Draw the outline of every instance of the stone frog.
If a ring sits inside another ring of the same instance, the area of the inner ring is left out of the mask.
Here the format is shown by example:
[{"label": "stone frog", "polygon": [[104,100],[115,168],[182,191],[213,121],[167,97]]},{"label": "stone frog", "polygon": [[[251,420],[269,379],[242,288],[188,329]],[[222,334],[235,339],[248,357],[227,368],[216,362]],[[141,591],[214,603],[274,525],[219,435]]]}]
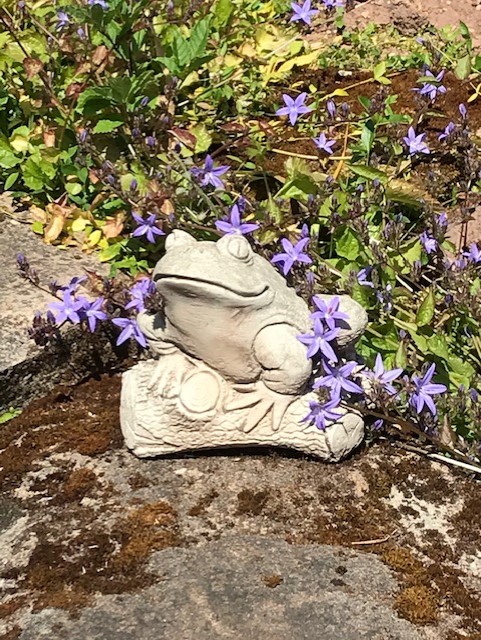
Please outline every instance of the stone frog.
[{"label": "stone frog", "polygon": [[[142,313],[138,316],[139,326],[148,339],[151,347],[157,354],[168,354],[180,350],[189,356],[204,362],[233,384],[236,393],[223,408],[227,411],[249,407],[244,431],[252,429],[271,411],[273,428],[277,429],[288,406],[305,391],[312,372],[312,363],[306,356],[306,348],[297,338],[298,334],[309,332],[312,324],[308,307],[304,301],[267,260],[253,251],[248,241],[240,234],[226,235],[217,241],[197,241],[185,232],[176,229],[167,237],[165,254],[156,265],[152,278],[162,299],[162,307],[156,314]],[[365,311],[346,295],[341,300],[341,309],[345,298],[363,316],[359,328],[348,326],[340,331],[338,344],[347,346],[361,334],[365,324]]]}]

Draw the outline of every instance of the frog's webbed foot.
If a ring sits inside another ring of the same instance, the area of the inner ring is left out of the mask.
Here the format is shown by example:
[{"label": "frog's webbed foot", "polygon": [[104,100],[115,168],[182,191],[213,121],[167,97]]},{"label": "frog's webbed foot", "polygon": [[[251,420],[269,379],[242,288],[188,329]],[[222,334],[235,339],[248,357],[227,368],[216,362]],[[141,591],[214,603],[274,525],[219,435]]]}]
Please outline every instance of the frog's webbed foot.
[{"label": "frog's webbed foot", "polygon": [[243,432],[248,433],[255,429],[264,418],[270,413],[271,425],[273,431],[278,431],[281,425],[284,416],[289,406],[296,400],[297,396],[287,395],[270,390],[263,382],[259,381],[251,384],[237,384],[232,387],[236,393],[235,396],[225,403],[224,407],[225,411],[246,410],[246,417],[243,426]]},{"label": "frog's webbed foot", "polygon": [[153,375],[149,382],[148,387],[149,391],[166,398],[172,398],[178,395],[184,378],[187,372],[191,370],[191,363],[179,349],[173,345],[165,342],[159,343],[159,347],[158,352],[161,356],[158,361]]}]

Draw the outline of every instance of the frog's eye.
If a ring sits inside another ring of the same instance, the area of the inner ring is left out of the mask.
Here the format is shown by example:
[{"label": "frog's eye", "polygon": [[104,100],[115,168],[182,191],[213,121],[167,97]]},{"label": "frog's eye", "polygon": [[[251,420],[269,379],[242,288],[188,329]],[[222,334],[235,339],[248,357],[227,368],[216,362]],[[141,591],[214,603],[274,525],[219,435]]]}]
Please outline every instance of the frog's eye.
[{"label": "frog's eye", "polygon": [[234,234],[232,235],[226,235],[217,242],[218,247],[221,252],[236,259],[248,262],[252,259],[252,251],[248,241],[241,235]]},{"label": "frog's eye", "polygon": [[166,237],[165,246],[166,251],[170,251],[173,247],[190,246],[196,244],[196,240],[188,233],[178,229],[175,229]]}]

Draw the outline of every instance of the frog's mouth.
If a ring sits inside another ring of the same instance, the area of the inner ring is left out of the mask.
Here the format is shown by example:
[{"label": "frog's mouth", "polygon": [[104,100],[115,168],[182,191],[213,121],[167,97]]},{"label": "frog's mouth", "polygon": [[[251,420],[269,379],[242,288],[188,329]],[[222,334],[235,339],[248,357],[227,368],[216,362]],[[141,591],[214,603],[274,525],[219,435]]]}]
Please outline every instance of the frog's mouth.
[{"label": "frog's mouth", "polygon": [[188,297],[207,297],[213,299],[224,300],[230,300],[239,306],[247,306],[253,304],[257,304],[261,306],[271,298],[271,287],[266,283],[248,291],[213,282],[209,280],[178,275],[164,274],[158,274],[155,279],[161,294],[165,291],[173,291],[178,294]]}]

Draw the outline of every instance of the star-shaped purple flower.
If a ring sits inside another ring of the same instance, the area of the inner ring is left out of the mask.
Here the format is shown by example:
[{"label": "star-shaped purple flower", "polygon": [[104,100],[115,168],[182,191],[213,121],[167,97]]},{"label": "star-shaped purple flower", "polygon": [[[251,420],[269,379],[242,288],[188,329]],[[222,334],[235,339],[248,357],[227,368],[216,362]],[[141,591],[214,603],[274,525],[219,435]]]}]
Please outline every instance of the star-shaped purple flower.
[{"label": "star-shaped purple flower", "polygon": [[62,294],[62,301],[54,302],[49,305],[49,310],[54,314],[56,323],[61,324],[67,320],[75,324],[80,323],[81,319],[79,313],[79,311],[83,306],[82,300],[78,300],[73,297],[71,290],[65,289]]},{"label": "star-shaped purple flower", "polygon": [[146,348],[147,344],[145,336],[141,331],[136,320],[131,318],[114,318],[111,322],[122,329],[122,330],[117,339],[116,343],[118,346],[130,338],[134,338],[142,347]]},{"label": "star-shaped purple flower", "polygon": [[435,253],[438,248],[438,243],[436,239],[430,234],[425,230],[420,236],[420,241],[423,247],[427,254]]},{"label": "star-shaped purple flower", "polygon": [[336,143],[335,139],[328,140],[325,133],[321,133],[317,138],[313,138],[313,141],[318,149],[328,154],[332,154],[333,152],[332,148]]},{"label": "star-shaped purple flower", "polygon": [[413,155],[419,153],[430,154],[430,150],[424,141],[426,134],[421,134],[417,135],[412,125],[408,130],[407,136],[403,137],[403,140],[408,147],[409,155]]},{"label": "star-shaped purple flower", "polygon": [[369,278],[373,268],[369,266],[361,269],[357,274],[357,280],[359,284],[363,286],[367,286],[371,288],[374,288],[374,283],[367,278]]},{"label": "star-shaped purple flower", "polygon": [[311,19],[319,13],[319,10],[315,9],[311,9],[311,0],[305,0],[303,4],[298,4],[294,2],[291,3],[291,7],[293,12],[293,16],[291,17],[290,22],[301,21],[308,25],[312,24],[311,23]]},{"label": "star-shaped purple flower", "polygon": [[339,311],[340,299],[337,295],[326,301],[318,296],[313,296],[312,300],[318,310],[313,312],[311,315],[312,319],[317,318],[324,321],[330,329],[334,329],[337,326],[341,326],[348,327],[344,321],[349,319],[349,315],[341,311]]},{"label": "star-shaped purple flower", "polygon": [[215,227],[227,235],[237,234],[246,235],[251,233],[259,228],[259,225],[255,223],[242,223],[241,218],[241,211],[237,203],[231,209],[229,220],[217,221],[215,223]]},{"label": "star-shaped purple flower", "polygon": [[98,321],[106,320],[108,317],[103,308],[105,300],[102,296],[93,301],[90,301],[85,298],[78,299],[82,302],[81,315],[81,319],[87,319],[90,332],[94,333]]},{"label": "star-shaped purple flower", "polygon": [[283,94],[283,99],[286,106],[280,108],[276,111],[276,115],[281,116],[288,116],[291,126],[295,124],[300,115],[311,112],[314,108],[304,105],[308,93],[304,92],[294,99],[287,94]]},{"label": "star-shaped purple flower", "polygon": [[479,264],[481,261],[481,252],[477,244],[478,243],[473,242],[470,246],[469,251],[467,251],[463,252],[463,256],[465,256],[468,260],[470,262],[475,264]]},{"label": "star-shaped purple flower", "polygon": [[429,409],[433,416],[436,416],[437,410],[431,396],[446,392],[447,388],[444,384],[430,383],[435,372],[435,363],[432,363],[424,375],[421,378],[413,374],[412,381],[415,386],[415,390],[410,396],[409,401],[419,415],[425,406]]},{"label": "star-shaped purple flower", "polygon": [[284,238],[280,241],[285,252],[274,255],[270,262],[276,263],[281,262],[283,263],[283,273],[285,277],[293,267],[294,263],[298,262],[308,264],[312,264],[312,259],[303,251],[309,242],[309,238],[303,238],[293,245],[288,239]]},{"label": "star-shaped purple flower", "polygon": [[321,405],[321,404],[315,401],[310,401],[309,404],[310,411],[302,420],[302,422],[306,422],[313,423],[320,431],[325,431],[328,425],[327,423],[331,422],[335,423],[343,414],[342,411],[335,411],[339,404],[338,398],[334,398],[327,402]]},{"label": "star-shaped purple flower", "polygon": [[446,126],[443,132],[438,137],[438,141],[442,141],[446,139],[455,131],[456,127],[455,123],[451,121]]},{"label": "star-shaped purple flower", "polygon": [[191,168],[191,173],[200,183],[204,187],[210,184],[215,188],[224,189],[225,185],[219,176],[224,175],[231,167],[227,165],[222,165],[214,168],[214,159],[209,155],[207,155],[205,160],[204,167],[202,168],[195,167]]},{"label": "star-shaped purple flower", "polygon": [[326,8],[330,8],[329,9],[337,7],[343,7],[346,1],[342,0],[322,0],[322,1]]},{"label": "star-shaped purple flower", "polygon": [[157,242],[155,236],[161,236],[166,234],[156,225],[157,219],[156,213],[149,215],[147,219],[145,219],[137,213],[133,212],[132,216],[138,225],[132,234],[133,238],[134,237],[146,236],[147,240],[151,243]]},{"label": "star-shaped purple flower", "polygon": [[337,336],[339,332],[339,328],[331,329],[326,328],[322,323],[320,319],[316,318],[313,323],[313,329],[312,333],[302,334],[297,336],[297,339],[302,343],[308,347],[307,352],[307,358],[311,358],[318,353],[321,353],[328,361],[337,362],[338,358],[330,344]]},{"label": "star-shaped purple flower", "polygon": [[317,379],[314,383],[313,388],[326,387],[330,388],[332,397],[340,398],[341,394],[343,390],[349,393],[362,394],[363,390],[360,386],[351,380],[350,377],[355,369],[359,367],[358,363],[354,361],[350,361],[340,367],[332,366],[325,362],[323,362],[323,367],[327,375]]},{"label": "star-shaped purple flower", "polygon": [[88,5],[92,6],[96,5],[100,6],[103,10],[108,10],[109,6],[107,2],[104,0],[88,0]]},{"label": "star-shaped purple flower", "polygon": [[385,390],[389,395],[395,395],[396,391],[391,383],[400,376],[403,370],[400,368],[389,370],[385,370],[382,358],[380,354],[377,354],[373,371],[366,371],[365,375]]},{"label": "star-shaped purple flower", "polygon": [[125,305],[125,309],[134,309],[138,312],[146,311],[144,301],[147,296],[153,294],[156,289],[154,282],[149,277],[144,277],[139,280],[130,288],[129,293],[131,300]]},{"label": "star-shaped purple flower", "polygon": [[441,83],[444,76],[445,71],[443,70],[435,77],[433,73],[429,70],[425,71],[425,76],[433,79],[436,83],[425,82],[422,87],[418,88],[414,88],[413,90],[424,96],[428,96],[431,102],[433,102],[439,94],[446,94],[446,89]]},{"label": "star-shaped purple flower", "polygon": [[57,14],[57,21],[56,30],[61,30],[68,26],[70,24],[70,20],[69,16],[66,12],[62,11],[58,11]]}]

